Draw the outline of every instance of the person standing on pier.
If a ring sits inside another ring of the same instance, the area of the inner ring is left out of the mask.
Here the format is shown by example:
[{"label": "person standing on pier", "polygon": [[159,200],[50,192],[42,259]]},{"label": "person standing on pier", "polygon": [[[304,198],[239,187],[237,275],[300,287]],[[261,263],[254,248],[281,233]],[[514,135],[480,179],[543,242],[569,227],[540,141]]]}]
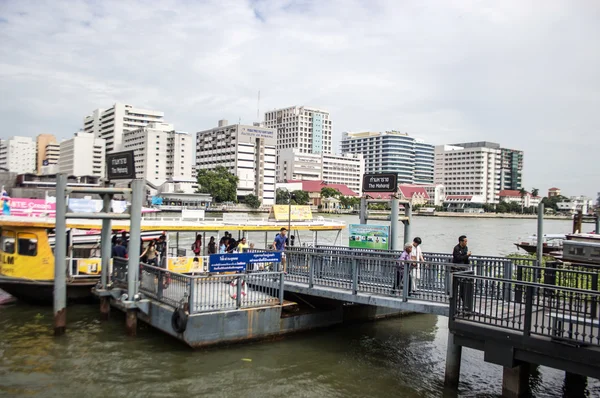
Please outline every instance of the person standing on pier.
[{"label": "person standing on pier", "polygon": [[202,248],[202,237],[199,233],[196,237],[196,239],[192,245],[192,247],[191,248],[195,256],[199,256],[201,254]]},{"label": "person standing on pier", "polygon": [[[452,264],[469,265],[469,260],[471,253],[468,248],[467,243],[468,243],[467,236],[461,235],[459,238],[459,243],[453,248]],[[472,311],[472,305],[473,289],[472,285],[464,284],[460,286],[459,298],[462,303],[464,311]],[[453,267],[451,272],[456,272],[466,270],[462,267]],[[450,285],[448,289],[453,289]]]},{"label": "person standing on pier", "polygon": [[[414,237],[412,245],[413,247],[410,253],[410,260],[416,262],[424,262],[424,258],[420,246],[422,242],[421,237]],[[412,263],[412,267],[411,272],[413,274],[411,278],[412,291],[416,292],[418,291],[417,287],[420,283],[422,270],[420,269],[419,264]]]},{"label": "person standing on pier", "polygon": [[248,248],[247,240],[246,237],[242,237],[242,238],[238,244],[237,247],[237,251],[241,253],[245,251],[244,250]]},{"label": "person standing on pier", "polygon": [[[393,289],[394,291],[393,293],[402,289],[403,285],[402,283],[403,279],[404,271],[404,267],[411,267],[411,264],[407,262],[410,261],[411,253],[413,248],[413,244],[407,243],[404,248],[404,250],[398,259],[399,264],[396,270],[396,274],[395,276]],[[409,293],[411,289],[410,275],[409,271],[409,281],[408,288],[409,286]]]},{"label": "person standing on pier", "polygon": [[217,254],[217,248],[214,236],[211,236],[208,245],[208,254]]},{"label": "person standing on pier", "polygon": [[127,249],[120,238],[117,238],[115,246],[113,246],[112,251],[112,257],[115,258],[113,257],[127,258]]},{"label": "person standing on pier", "polygon": [[286,239],[287,229],[282,227],[279,234],[277,234],[274,241],[272,245],[273,250],[282,252],[281,257],[282,270],[285,274],[286,271],[286,260],[284,250],[285,252],[287,237]]}]

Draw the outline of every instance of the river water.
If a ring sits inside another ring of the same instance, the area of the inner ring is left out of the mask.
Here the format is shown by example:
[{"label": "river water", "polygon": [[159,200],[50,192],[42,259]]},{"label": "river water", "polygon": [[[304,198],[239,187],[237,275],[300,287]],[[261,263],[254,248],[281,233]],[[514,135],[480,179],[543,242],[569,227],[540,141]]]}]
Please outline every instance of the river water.
[{"label": "river water", "polygon": [[[140,323],[136,338],[125,337],[124,317],[115,310],[109,322],[98,321],[98,306],[73,305],[68,308],[68,334],[58,339],[52,336],[52,309],[19,303],[0,308],[0,396],[29,397],[201,397],[229,397],[233,396],[266,397],[431,397],[456,396],[456,392],[443,391],[443,382],[448,318],[428,315],[413,315],[371,323],[341,326],[319,331],[283,337],[270,341],[194,351],[175,340]],[[504,255],[515,251],[514,242],[536,232],[536,220],[414,217],[411,234],[422,237],[424,251],[450,252],[461,234],[468,235],[470,248],[474,254]],[[482,352],[463,349],[460,397],[500,397],[502,368],[484,362]],[[538,366],[530,381],[535,397],[563,397],[564,372]],[[571,231],[571,221],[545,221],[545,233],[562,233]],[[589,396],[600,396],[600,382],[589,379],[587,390]],[[319,233],[319,243],[333,243],[336,233]],[[264,245],[264,233],[250,233],[249,240]],[[191,245],[192,235],[180,234],[180,245],[187,248]],[[347,223],[358,223],[357,216],[338,216]],[[300,235],[301,241],[310,241],[312,237]],[[341,243],[347,244],[347,233]]]}]

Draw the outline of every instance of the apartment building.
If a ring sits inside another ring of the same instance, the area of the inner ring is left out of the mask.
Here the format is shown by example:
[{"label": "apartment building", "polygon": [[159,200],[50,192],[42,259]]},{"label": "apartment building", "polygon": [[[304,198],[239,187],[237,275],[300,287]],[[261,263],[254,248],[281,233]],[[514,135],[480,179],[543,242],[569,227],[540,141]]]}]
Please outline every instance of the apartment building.
[{"label": "apartment building", "polygon": [[32,173],[35,171],[36,163],[36,146],[34,140],[30,137],[13,136],[5,140],[0,140],[0,167],[12,172],[19,174]]},{"label": "apartment building", "polygon": [[[42,161],[42,166],[37,171],[39,175],[49,175],[58,173],[59,168],[58,164],[60,156],[60,144],[56,142],[49,142],[45,145],[44,152],[44,158]],[[39,155],[39,146],[38,148],[38,157]]]},{"label": "apartment building", "polygon": [[172,124],[164,123],[151,123],[146,126],[124,132],[122,146],[123,151],[133,150],[136,173],[136,178],[145,180],[157,187],[170,180],[192,180],[194,141],[193,136],[184,132],[175,131]]},{"label": "apartment building", "polygon": [[76,132],[73,138],[64,141],[60,143],[60,155],[58,159],[58,171],[74,177],[89,176],[104,178],[105,174],[105,140],[100,138],[95,137],[92,133]]},{"label": "apartment building", "polygon": [[399,183],[410,184],[432,184],[434,177],[434,146],[426,143],[422,140],[412,137],[405,133],[394,131],[384,132],[343,132],[341,147],[342,154],[363,154],[366,173],[397,173]]},{"label": "apartment building", "polygon": [[[56,137],[51,134],[39,134],[36,138],[36,148],[37,152],[36,157],[36,170],[38,174],[42,174],[42,166],[44,165],[44,161],[47,157],[46,152],[47,145],[52,143],[56,144]],[[54,149],[56,147],[50,147]]]},{"label": "apartment building", "polygon": [[362,154],[353,154],[349,153],[344,155],[324,154],[312,154],[302,153],[297,149],[285,149],[280,152],[277,177],[277,182],[284,182],[294,180],[315,180],[324,181],[329,184],[343,184],[350,188],[352,191],[360,193],[362,186],[362,177],[364,173],[364,160]]},{"label": "apartment building", "polygon": [[288,149],[297,149],[301,153],[323,153],[328,154],[332,153],[332,122],[328,111],[316,108],[304,106],[294,106],[266,112],[265,115],[264,126],[268,128],[274,128],[277,132],[277,148],[278,154],[281,150]]},{"label": "apartment building", "polygon": [[501,148],[501,162],[500,166],[501,170],[500,179],[500,190],[520,190],[523,186],[522,181],[523,159],[523,151],[505,148]]},{"label": "apartment building", "polygon": [[237,124],[230,125],[226,120],[219,120],[217,128],[196,132],[196,169],[213,169],[219,166],[227,167],[230,172],[239,178],[237,190],[237,195],[240,200],[248,194],[255,194],[265,206],[275,204],[276,155],[277,147],[277,129]]},{"label": "apartment building", "polygon": [[460,144],[435,146],[435,183],[444,185],[447,197],[481,197],[484,203],[498,203],[501,184],[501,150],[499,144],[487,142],[476,142]]},{"label": "apartment building", "polygon": [[89,115],[84,118],[83,132],[88,133],[92,133],[95,137],[105,139],[106,143],[106,153],[110,153],[122,150],[122,144],[124,133],[136,130],[147,126],[153,123],[163,123],[164,113],[160,111],[137,108],[132,105],[119,103],[115,103],[113,106],[107,109],[96,109]]}]

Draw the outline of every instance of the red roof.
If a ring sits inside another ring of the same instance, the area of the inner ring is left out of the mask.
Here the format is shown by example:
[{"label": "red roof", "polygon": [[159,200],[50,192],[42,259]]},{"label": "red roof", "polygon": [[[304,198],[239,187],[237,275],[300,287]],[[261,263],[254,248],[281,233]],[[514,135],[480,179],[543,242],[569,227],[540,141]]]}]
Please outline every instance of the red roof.
[{"label": "red roof", "polygon": [[347,186],[343,184],[328,184],[323,181],[319,180],[288,180],[287,183],[302,183],[302,190],[311,193],[320,192],[322,188],[327,187],[332,188],[337,190],[344,196],[358,196],[358,194],[353,191]]},{"label": "red roof", "polygon": [[[516,190],[501,190],[499,193],[499,197],[516,197],[520,198],[521,196],[520,191]],[[529,193],[526,193],[526,195],[529,195]]]},{"label": "red roof", "polygon": [[560,189],[555,187],[551,188],[550,187],[549,191],[560,191]]},{"label": "red roof", "polygon": [[412,199],[415,195],[419,196],[425,199],[429,199],[430,198],[428,194],[425,189],[421,186],[414,185],[408,184],[400,184],[399,187],[400,191],[404,197],[408,199]]}]

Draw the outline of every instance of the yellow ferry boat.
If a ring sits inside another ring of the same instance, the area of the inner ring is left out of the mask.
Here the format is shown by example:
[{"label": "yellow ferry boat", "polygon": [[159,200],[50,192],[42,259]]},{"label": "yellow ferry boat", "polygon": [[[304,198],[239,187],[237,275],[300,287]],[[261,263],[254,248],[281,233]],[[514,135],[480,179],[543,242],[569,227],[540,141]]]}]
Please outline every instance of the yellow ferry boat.
[{"label": "yellow ferry boat", "polygon": [[[50,237],[55,226],[55,218],[0,216],[0,288],[21,300],[40,303],[52,303],[55,260]],[[288,227],[289,221],[273,220],[246,220],[230,221],[216,220],[193,220],[178,218],[158,218],[156,219],[143,219],[141,224],[142,238],[151,239],[164,232],[191,232],[200,233],[226,231],[240,231],[240,233],[254,231],[265,231],[265,241],[269,232],[279,231],[281,227]],[[91,298],[91,288],[98,283],[101,271],[100,246],[94,245],[78,250],[76,246],[71,246],[67,254],[67,299],[72,300],[86,300]],[[196,267],[202,268],[202,262],[207,260],[207,256],[188,256],[179,249],[179,239],[175,239],[176,244],[166,251],[166,267],[173,272],[186,273],[193,272]],[[313,231],[315,240],[318,231],[338,231],[338,236],[346,226],[343,222],[335,220],[326,220],[321,217],[313,221],[311,215],[310,220],[292,221],[291,229],[297,231]],[[67,228],[73,230],[101,230],[101,220],[67,220]],[[129,230],[129,221],[115,220],[111,225],[113,232]],[[167,247],[174,239],[167,239]]]}]

